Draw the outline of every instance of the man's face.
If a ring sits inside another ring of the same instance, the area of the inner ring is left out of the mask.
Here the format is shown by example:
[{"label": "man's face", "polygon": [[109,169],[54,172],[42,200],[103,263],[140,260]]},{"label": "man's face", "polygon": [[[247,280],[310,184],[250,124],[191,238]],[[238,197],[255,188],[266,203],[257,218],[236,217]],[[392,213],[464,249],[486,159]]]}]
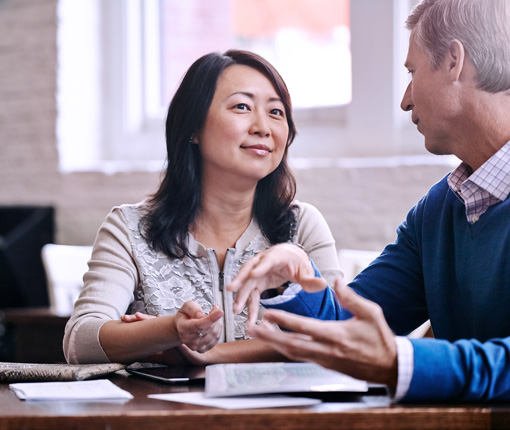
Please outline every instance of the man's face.
[{"label": "man's face", "polygon": [[428,151],[435,154],[453,154],[452,141],[452,132],[455,127],[454,117],[458,112],[458,107],[455,103],[455,98],[451,92],[450,82],[443,64],[435,71],[431,66],[428,54],[417,44],[414,30],[410,38],[410,44],[407,59],[405,65],[412,78],[404,94],[400,107],[405,111],[412,111],[412,121],[417,125],[418,131],[425,136],[425,146]]}]

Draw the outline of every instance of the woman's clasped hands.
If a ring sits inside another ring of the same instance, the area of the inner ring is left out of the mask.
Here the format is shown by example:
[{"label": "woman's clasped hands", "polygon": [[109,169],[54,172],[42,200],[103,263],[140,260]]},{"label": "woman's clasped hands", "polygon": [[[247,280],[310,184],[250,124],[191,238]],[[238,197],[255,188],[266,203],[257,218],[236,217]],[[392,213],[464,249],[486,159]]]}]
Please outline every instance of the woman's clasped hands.
[{"label": "woman's clasped hands", "polygon": [[[222,322],[223,312],[217,304],[213,306],[209,314],[205,314],[203,310],[199,304],[192,301],[187,301],[179,310],[173,318],[173,323],[175,331],[178,335],[182,343],[187,346],[190,350],[202,353],[208,351],[216,345],[220,338],[223,329]],[[146,320],[156,318],[155,316],[145,314],[137,311],[134,315],[122,315],[121,320],[128,323]],[[163,317],[159,314],[157,317]]]}]

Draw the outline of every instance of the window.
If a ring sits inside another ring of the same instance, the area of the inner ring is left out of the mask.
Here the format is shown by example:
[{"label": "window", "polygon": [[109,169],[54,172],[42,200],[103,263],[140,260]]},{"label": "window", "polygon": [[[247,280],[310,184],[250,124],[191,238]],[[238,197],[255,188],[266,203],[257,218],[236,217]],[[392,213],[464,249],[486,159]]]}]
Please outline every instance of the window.
[{"label": "window", "polygon": [[59,137],[63,170],[90,169],[99,163],[109,169],[138,168],[160,170],[165,157],[164,120],[168,104],[183,74],[193,61],[205,53],[236,47],[256,51],[273,63],[287,82],[294,103],[298,134],[291,152],[292,157],[320,158],[380,156],[423,152],[422,140],[411,126],[408,114],[399,111],[399,101],[408,80],[403,65],[407,49],[407,32],[404,28],[404,20],[416,0],[188,0],[59,0],[59,46],[61,70],[59,77],[59,99],[62,115],[59,121]]},{"label": "window", "polygon": [[[292,95],[294,107],[311,107],[347,104],[351,98],[350,59],[349,0],[233,0],[208,2],[198,1],[167,0],[162,2],[154,2],[149,14],[152,22],[147,28],[159,33],[162,63],[161,102],[165,110],[184,72],[199,56],[212,51],[224,51],[232,46],[257,52],[274,64],[284,78]],[[315,85],[305,85],[313,80]],[[157,29],[158,17],[161,28]],[[152,38],[158,38],[157,33]]]}]

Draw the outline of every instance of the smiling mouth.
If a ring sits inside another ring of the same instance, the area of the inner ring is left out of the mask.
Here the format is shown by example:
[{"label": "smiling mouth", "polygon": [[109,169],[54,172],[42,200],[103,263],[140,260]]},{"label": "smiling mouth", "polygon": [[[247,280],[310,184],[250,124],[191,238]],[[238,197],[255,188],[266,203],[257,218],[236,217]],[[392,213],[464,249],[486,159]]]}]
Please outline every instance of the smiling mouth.
[{"label": "smiling mouth", "polygon": [[253,145],[249,146],[241,146],[241,148],[255,153],[259,155],[268,155],[266,154],[273,152],[267,146],[263,145]]}]

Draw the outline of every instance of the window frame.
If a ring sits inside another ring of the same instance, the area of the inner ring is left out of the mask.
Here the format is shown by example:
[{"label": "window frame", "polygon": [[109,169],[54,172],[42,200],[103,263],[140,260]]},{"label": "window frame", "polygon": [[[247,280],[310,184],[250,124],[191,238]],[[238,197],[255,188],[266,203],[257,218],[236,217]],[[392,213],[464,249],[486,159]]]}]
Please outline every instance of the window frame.
[{"label": "window frame", "polygon": [[[406,71],[403,65],[407,51],[408,32],[404,27],[404,21],[416,0],[353,0],[351,5],[352,102],[346,105],[320,108],[297,108],[294,112],[298,133],[290,153],[291,158],[376,157],[425,154],[422,136],[417,133],[411,122],[409,113],[402,112],[399,107],[401,98],[407,84]],[[141,106],[147,105],[154,110],[154,99],[159,77],[156,68],[147,70],[144,66],[150,56],[156,56],[159,48],[156,35],[159,29],[147,25],[148,13],[155,13],[159,0],[84,0],[95,4],[100,16],[101,47],[99,51],[101,67],[100,103],[97,107],[99,132],[88,158],[83,164],[85,170],[95,166],[104,170],[159,170],[166,155],[164,135],[164,121],[152,119]],[[60,143],[65,149],[69,142],[69,137]],[[67,170],[80,170],[69,162]]]}]

